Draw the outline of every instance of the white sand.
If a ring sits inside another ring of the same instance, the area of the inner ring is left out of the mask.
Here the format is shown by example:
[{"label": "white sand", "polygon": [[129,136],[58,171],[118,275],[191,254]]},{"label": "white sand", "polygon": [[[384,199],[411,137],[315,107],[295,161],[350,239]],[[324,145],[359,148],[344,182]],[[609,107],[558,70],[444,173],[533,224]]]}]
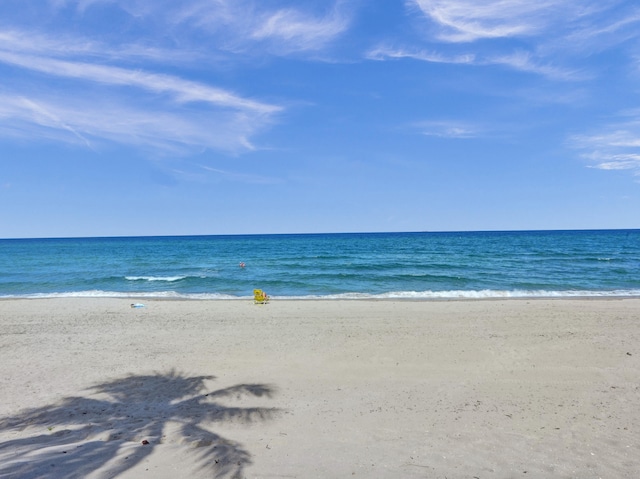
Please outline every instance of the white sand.
[{"label": "white sand", "polygon": [[640,300],[539,300],[423,302],[401,301],[276,301],[264,306],[245,301],[143,301],[146,307],[133,310],[125,299],[0,300],[0,477],[176,478],[235,477],[260,478],[640,478]]}]

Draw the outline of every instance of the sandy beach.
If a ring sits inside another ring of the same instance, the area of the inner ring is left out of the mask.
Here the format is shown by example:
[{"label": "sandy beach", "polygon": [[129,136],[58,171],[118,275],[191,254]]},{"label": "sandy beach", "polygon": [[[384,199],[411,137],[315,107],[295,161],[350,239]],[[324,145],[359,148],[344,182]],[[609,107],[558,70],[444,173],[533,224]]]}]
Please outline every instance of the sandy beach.
[{"label": "sandy beach", "polygon": [[66,299],[0,300],[0,477],[33,478],[85,477],[90,478],[346,478],[635,478],[640,476],[640,299],[435,301],[275,301],[263,306],[247,301],[181,301],[143,300],[144,308],[130,308],[131,299]]}]

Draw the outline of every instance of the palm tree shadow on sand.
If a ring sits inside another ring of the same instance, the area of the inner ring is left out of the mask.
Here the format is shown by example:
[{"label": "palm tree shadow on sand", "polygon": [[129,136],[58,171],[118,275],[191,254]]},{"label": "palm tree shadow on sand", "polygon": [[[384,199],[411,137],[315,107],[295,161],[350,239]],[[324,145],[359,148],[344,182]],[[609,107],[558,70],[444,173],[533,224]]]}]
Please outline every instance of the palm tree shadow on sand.
[{"label": "palm tree shadow on sand", "polygon": [[115,477],[143,461],[161,444],[168,442],[188,445],[197,466],[217,478],[242,478],[245,467],[251,464],[251,456],[240,443],[225,438],[207,429],[208,425],[224,422],[252,423],[271,419],[279,410],[275,408],[247,407],[231,407],[220,404],[219,400],[248,397],[271,397],[274,392],[273,386],[262,384],[242,384],[207,392],[205,381],[214,380],[214,376],[187,376],[172,371],[166,374],[131,376],[97,385],[88,389],[90,397],[68,397],[55,404],[25,411],[12,418],[0,418],[0,431],[18,437],[0,443],[0,477],[43,478],[76,477],[81,478],[100,470],[104,477]]}]

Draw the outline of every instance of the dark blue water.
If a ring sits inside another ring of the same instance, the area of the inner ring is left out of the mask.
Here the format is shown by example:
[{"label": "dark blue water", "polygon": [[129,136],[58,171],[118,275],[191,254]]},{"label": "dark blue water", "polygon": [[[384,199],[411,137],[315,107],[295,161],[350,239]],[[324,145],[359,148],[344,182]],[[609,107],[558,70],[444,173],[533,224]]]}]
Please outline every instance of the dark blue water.
[{"label": "dark blue water", "polygon": [[254,288],[264,289],[275,297],[316,298],[461,298],[554,296],[640,296],[640,230],[584,231],[332,234],[52,239],[0,240],[0,297],[83,296],[128,296],[210,298],[243,298],[251,296]]}]

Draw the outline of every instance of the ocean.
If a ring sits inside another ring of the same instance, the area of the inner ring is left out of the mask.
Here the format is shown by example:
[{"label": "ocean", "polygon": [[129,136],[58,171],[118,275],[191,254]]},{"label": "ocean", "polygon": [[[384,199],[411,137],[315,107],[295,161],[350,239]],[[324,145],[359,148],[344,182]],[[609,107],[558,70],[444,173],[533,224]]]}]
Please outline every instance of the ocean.
[{"label": "ocean", "polygon": [[79,297],[182,298],[205,299],[250,299],[255,288],[264,289],[275,299],[424,299],[556,297],[640,297],[640,230],[594,230],[587,231],[444,232],[203,236],[25,239],[0,239],[0,298]]}]

